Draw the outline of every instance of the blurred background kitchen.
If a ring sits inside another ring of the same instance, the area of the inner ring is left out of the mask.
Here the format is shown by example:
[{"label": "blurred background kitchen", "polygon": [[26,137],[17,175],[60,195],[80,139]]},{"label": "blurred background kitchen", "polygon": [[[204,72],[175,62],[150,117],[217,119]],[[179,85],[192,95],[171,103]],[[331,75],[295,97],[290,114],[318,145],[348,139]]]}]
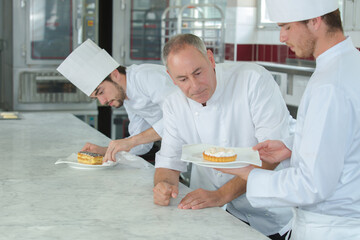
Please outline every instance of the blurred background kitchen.
[{"label": "blurred background kitchen", "polygon": [[[213,50],[217,62],[230,61],[255,61],[271,71],[280,89],[291,113],[295,118],[298,105],[308,80],[314,69],[315,63],[313,59],[299,59],[286,45],[279,43],[279,27],[267,20],[266,7],[263,0],[101,0],[0,0],[0,111],[55,111],[70,112],[111,138],[116,139],[126,137],[128,120],[124,108],[116,109],[101,106],[95,101],[90,99],[56,71],[57,66],[79,45],[89,37],[111,54],[121,64],[126,66],[143,63],[161,63],[161,49],[165,42],[172,36],[178,33],[193,33],[202,38],[209,49]],[[340,4],[345,34],[351,36],[356,47],[360,48],[360,0],[339,0]]]}]

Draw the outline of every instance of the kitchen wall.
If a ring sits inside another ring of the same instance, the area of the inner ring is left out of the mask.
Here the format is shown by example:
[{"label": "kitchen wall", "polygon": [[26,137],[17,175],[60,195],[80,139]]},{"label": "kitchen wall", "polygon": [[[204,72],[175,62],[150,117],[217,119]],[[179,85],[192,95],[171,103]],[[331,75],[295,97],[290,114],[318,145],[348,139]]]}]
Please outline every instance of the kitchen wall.
[{"label": "kitchen wall", "polygon": [[[257,0],[236,0],[227,2],[226,15],[225,24],[226,22],[226,34],[225,38],[226,48],[225,59],[232,61],[263,61],[281,63],[285,63],[286,58],[296,59],[295,54],[279,41],[279,29],[260,29],[257,25]],[[346,35],[351,37],[356,47],[360,50],[360,31],[345,31]],[[310,58],[309,60],[314,60]]]}]

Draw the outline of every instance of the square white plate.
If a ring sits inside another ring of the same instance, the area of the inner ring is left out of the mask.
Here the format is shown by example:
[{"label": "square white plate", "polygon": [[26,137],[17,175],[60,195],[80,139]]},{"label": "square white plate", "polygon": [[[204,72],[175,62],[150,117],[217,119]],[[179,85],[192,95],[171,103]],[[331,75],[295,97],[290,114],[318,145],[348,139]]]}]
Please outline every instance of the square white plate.
[{"label": "square white plate", "polygon": [[200,166],[215,168],[239,168],[247,166],[250,164],[258,166],[262,165],[259,155],[258,151],[255,151],[251,148],[241,148],[225,147],[228,149],[232,149],[237,155],[236,161],[230,162],[214,162],[208,161],[203,159],[202,153],[206,150],[212,147],[220,147],[215,145],[203,144],[194,144],[192,145],[184,145],[182,148],[182,153],[181,160],[186,162],[190,162],[196,164]]}]

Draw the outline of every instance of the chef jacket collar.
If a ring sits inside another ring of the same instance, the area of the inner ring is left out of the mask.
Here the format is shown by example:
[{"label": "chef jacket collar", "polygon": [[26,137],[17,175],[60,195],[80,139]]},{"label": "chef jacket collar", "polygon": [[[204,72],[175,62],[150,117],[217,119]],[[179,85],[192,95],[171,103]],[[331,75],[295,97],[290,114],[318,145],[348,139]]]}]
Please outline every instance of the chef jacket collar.
[{"label": "chef jacket collar", "polygon": [[339,49],[345,48],[349,48],[354,47],[351,37],[347,37],[345,40],[337,44],[326,51],[320,55],[316,58],[316,69],[320,69],[323,67],[327,67],[328,65],[328,61],[332,61],[334,59],[338,59],[338,57],[336,56],[339,52]]}]

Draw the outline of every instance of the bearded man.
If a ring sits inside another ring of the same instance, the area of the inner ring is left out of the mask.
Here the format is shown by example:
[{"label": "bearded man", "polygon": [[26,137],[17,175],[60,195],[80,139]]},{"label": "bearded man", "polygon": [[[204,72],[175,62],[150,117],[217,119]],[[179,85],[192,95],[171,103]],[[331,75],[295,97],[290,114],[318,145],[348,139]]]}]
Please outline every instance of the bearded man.
[{"label": "bearded man", "polygon": [[162,116],[162,103],[166,96],[176,89],[164,66],[151,64],[132,65],[128,67],[121,66],[104,50],[98,47],[95,43],[88,39],[70,54],[57,69],[63,75],[77,87],[90,97],[98,99],[101,104],[117,108],[124,106],[129,118],[129,131],[130,137],[111,141],[108,147],[103,147],[90,143],[86,143],[82,150],[105,155],[103,161],[115,161],[115,154],[120,151],[129,151],[134,154],[139,155],[145,154],[152,148],[153,142],[161,139],[163,129]]}]

